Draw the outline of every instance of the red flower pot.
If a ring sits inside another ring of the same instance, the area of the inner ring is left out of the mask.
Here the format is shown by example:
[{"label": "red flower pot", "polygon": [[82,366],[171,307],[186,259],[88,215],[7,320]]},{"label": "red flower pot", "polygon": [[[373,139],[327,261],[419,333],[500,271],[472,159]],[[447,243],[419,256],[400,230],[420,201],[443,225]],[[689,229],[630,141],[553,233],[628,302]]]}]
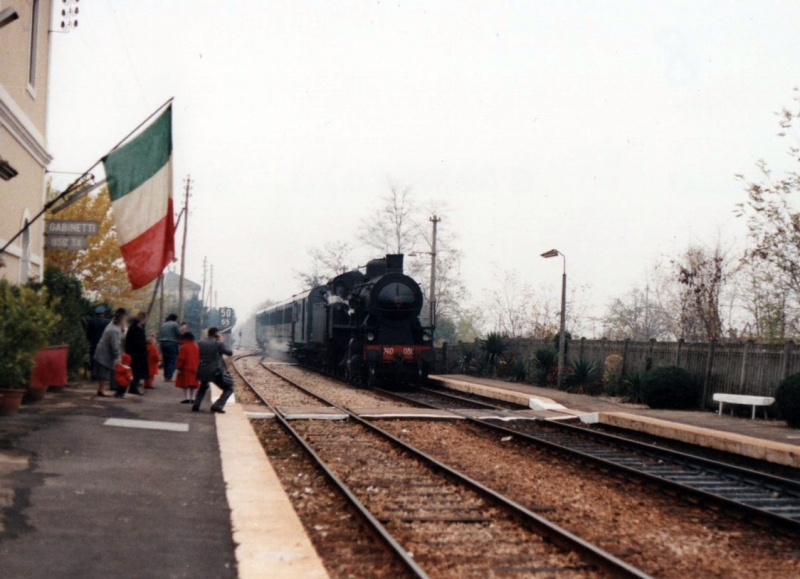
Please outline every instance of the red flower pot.
[{"label": "red flower pot", "polygon": [[[67,367],[68,346],[64,345],[62,346],[56,346],[40,349],[36,354],[34,360],[34,366],[31,371],[30,384],[32,389],[42,388],[46,390],[49,388],[63,388],[68,384]],[[41,400],[45,393],[42,393],[40,397],[31,396],[27,397],[32,400]]]},{"label": "red flower pot", "polygon": [[7,416],[16,414],[21,404],[25,391],[20,389],[0,389],[0,416]]}]

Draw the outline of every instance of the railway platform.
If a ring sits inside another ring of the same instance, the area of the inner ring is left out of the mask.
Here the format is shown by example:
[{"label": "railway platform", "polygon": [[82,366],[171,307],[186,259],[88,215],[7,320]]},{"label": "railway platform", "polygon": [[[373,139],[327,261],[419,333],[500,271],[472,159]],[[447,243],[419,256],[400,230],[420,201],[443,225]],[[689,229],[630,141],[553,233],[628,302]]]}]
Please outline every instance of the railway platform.
[{"label": "railway platform", "polygon": [[552,420],[577,417],[586,422],[604,424],[750,457],[800,469],[800,431],[789,428],[782,421],[742,418],[701,411],[655,410],[642,405],[625,404],[608,398],[568,393],[554,389],[463,375],[439,375],[429,377],[444,387],[500,400],[522,404],[549,413]]},{"label": "railway platform", "polygon": [[141,397],[128,394],[123,400],[95,396],[96,384],[86,381],[71,385],[64,392],[48,394],[43,401],[22,407],[16,416],[0,417],[0,575],[9,578],[183,577],[187,578],[328,577],[302,527],[240,405],[228,402],[225,415],[210,414],[207,401],[202,412],[192,413],[189,405],[181,404],[182,392],[158,379],[155,387]]}]

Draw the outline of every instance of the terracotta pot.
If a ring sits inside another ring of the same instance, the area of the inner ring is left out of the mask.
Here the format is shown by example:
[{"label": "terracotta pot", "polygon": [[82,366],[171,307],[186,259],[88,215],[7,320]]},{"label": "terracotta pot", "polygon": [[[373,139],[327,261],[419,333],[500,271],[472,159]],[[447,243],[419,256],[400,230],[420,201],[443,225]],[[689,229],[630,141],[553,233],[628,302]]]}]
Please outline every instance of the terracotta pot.
[{"label": "terracotta pot", "polygon": [[46,385],[35,385],[29,384],[25,390],[24,400],[27,402],[37,402],[43,399],[48,388]]},{"label": "terracotta pot", "polygon": [[21,389],[0,389],[0,416],[8,416],[16,414],[21,404],[25,391]]}]

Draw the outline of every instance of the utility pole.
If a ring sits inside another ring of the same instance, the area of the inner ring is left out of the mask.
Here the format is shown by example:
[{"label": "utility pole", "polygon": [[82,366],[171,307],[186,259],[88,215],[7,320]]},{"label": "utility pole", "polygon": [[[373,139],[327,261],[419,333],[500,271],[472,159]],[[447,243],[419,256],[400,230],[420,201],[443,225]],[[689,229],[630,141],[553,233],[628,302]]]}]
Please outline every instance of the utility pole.
[{"label": "utility pole", "polygon": [[183,227],[183,236],[181,256],[181,261],[179,285],[179,318],[180,322],[184,322],[184,298],[183,291],[185,268],[185,257],[187,236],[188,224],[188,216],[189,212],[188,205],[189,196],[192,184],[192,180],[190,175],[188,175],[184,182],[185,182],[184,220]]},{"label": "utility pole", "polygon": [[213,282],[214,274],[214,268],[212,263],[210,266],[210,280],[208,293],[206,296],[208,300],[209,304],[209,309],[211,309],[212,301]]},{"label": "utility pole", "polygon": [[201,293],[200,326],[201,332],[203,328],[204,316],[205,294],[206,277],[207,269],[207,256],[204,256],[203,263],[203,279],[201,289]]},{"label": "utility pole", "polygon": [[159,324],[163,323],[165,319],[164,316],[164,288],[165,276],[163,272],[160,277],[159,302]]},{"label": "utility pole", "polygon": [[430,312],[430,324],[432,331],[435,327],[435,305],[436,261],[437,252],[436,248],[437,236],[437,224],[442,220],[435,215],[429,219],[432,223],[431,265],[430,294],[429,300]]}]

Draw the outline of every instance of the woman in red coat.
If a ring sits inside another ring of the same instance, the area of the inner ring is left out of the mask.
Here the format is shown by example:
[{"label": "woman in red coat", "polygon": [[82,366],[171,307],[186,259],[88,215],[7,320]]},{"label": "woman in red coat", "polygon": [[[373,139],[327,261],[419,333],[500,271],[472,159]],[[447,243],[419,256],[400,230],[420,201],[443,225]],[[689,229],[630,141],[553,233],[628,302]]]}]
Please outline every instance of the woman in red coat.
[{"label": "woman in red coat", "polygon": [[186,404],[194,402],[195,393],[199,385],[197,378],[197,371],[199,364],[199,349],[192,332],[185,332],[181,337],[181,344],[177,360],[177,377],[175,381],[175,386],[184,390],[185,399],[181,402]]}]

